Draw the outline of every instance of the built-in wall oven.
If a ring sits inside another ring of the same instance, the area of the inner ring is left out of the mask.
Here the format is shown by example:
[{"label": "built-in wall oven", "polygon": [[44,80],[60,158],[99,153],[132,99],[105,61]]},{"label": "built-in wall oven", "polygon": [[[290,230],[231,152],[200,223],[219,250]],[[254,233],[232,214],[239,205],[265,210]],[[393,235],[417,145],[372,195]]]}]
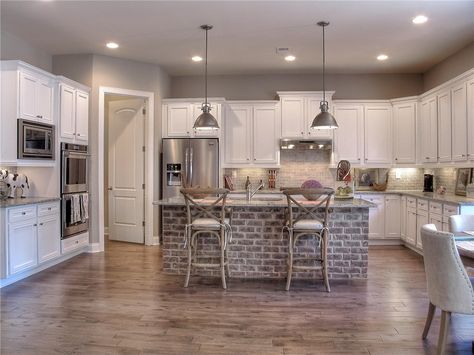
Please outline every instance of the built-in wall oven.
[{"label": "built-in wall oven", "polygon": [[89,227],[89,204],[88,177],[89,155],[87,146],[67,143],[61,143],[61,207],[62,229],[62,239],[64,239],[87,231]]},{"label": "built-in wall oven", "polygon": [[17,155],[17,159],[39,159],[54,160],[55,142],[55,129],[53,125],[35,122],[22,119],[17,119],[17,140],[18,144]]}]

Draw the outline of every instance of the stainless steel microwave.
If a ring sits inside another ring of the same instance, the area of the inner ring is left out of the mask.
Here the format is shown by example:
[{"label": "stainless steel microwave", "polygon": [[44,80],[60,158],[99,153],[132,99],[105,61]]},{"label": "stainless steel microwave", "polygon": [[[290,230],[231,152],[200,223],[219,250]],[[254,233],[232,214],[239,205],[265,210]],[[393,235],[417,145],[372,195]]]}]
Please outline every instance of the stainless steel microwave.
[{"label": "stainless steel microwave", "polygon": [[55,127],[52,125],[20,119],[18,119],[18,138],[17,136],[18,144],[18,148],[17,155],[18,159],[37,159],[54,160],[55,156]]}]

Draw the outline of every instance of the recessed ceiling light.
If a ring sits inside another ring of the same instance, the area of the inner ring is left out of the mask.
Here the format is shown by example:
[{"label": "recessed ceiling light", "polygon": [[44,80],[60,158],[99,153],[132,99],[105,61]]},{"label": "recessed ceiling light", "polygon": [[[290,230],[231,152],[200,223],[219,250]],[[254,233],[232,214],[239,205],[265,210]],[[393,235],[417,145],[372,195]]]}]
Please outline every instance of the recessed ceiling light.
[{"label": "recessed ceiling light", "polygon": [[283,58],[287,61],[293,61],[297,58],[296,57],[292,55],[288,55]]},{"label": "recessed ceiling light", "polygon": [[199,62],[203,60],[203,58],[199,56],[194,56],[190,59],[192,59],[192,61],[197,62]]},{"label": "recessed ceiling light", "polygon": [[109,42],[106,44],[107,48],[112,49],[116,49],[120,46],[117,43],[113,42]]},{"label": "recessed ceiling light", "polygon": [[381,54],[377,56],[377,60],[382,61],[384,61],[388,59],[388,56],[385,54]]},{"label": "recessed ceiling light", "polygon": [[415,24],[422,24],[427,22],[428,20],[428,18],[426,16],[422,15],[418,15],[412,19],[412,22]]}]

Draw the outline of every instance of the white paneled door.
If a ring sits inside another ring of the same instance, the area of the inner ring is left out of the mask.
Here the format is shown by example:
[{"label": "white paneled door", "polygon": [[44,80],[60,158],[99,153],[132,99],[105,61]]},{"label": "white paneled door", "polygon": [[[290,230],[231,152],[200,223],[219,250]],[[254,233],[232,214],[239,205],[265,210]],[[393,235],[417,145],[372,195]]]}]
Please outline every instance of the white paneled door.
[{"label": "white paneled door", "polygon": [[143,99],[127,99],[109,102],[108,111],[108,216],[109,240],[139,243],[144,243],[144,153],[143,149],[144,143],[144,125],[145,115],[143,110],[145,104]]}]

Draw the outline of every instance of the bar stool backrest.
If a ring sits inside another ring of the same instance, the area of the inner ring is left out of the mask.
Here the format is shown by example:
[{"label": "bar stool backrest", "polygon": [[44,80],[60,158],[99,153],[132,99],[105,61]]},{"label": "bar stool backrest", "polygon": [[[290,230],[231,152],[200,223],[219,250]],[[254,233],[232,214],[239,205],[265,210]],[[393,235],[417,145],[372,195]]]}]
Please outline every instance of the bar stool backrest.
[{"label": "bar stool backrest", "polygon": [[[182,188],[180,191],[184,197],[186,206],[187,216],[187,224],[191,225],[193,221],[198,218],[209,218],[213,219],[220,224],[224,226],[225,218],[225,210],[226,200],[229,190],[220,188]],[[200,204],[194,196],[207,196],[205,205]],[[220,207],[220,209],[216,211],[215,207]],[[215,197],[213,199],[208,197]]]},{"label": "bar stool backrest", "polygon": [[[327,227],[329,211],[329,205],[332,195],[334,194],[334,190],[330,188],[319,188],[315,189],[301,188],[289,189],[283,190],[283,194],[286,196],[288,205],[288,219],[289,227],[292,228],[295,223],[303,219],[315,219],[321,221],[324,227]],[[301,200],[296,200],[294,196],[302,196],[300,195],[309,196],[313,198],[311,205],[303,205]],[[316,214],[320,208],[324,208],[324,216],[323,220]],[[300,213],[297,218],[294,218],[293,207],[296,207]]]}]

